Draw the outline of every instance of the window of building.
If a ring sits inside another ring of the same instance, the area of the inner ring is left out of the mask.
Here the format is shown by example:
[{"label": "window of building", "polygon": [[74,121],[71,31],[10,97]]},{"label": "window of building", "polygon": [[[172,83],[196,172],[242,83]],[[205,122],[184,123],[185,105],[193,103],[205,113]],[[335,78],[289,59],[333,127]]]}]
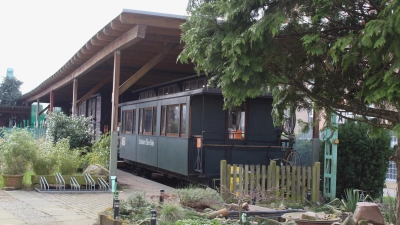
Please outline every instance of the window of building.
[{"label": "window of building", "polygon": [[159,97],[161,95],[166,95],[180,92],[179,88],[176,84],[174,85],[168,86],[160,88],[159,87],[158,93]]},{"label": "window of building", "polygon": [[228,110],[228,126],[229,138],[232,139],[244,139],[245,135],[245,123],[246,119],[245,118],[246,116],[244,104],[241,105],[243,106],[233,107],[232,109]]},{"label": "window of building", "polygon": [[386,179],[388,180],[391,180],[396,181],[397,173],[396,165],[393,161],[389,161],[389,165],[388,170],[386,175]]},{"label": "window of building", "polygon": [[206,85],[206,80],[207,79],[203,78],[201,79],[200,79],[188,82],[183,83],[183,87],[184,91],[193,90],[205,87]]},{"label": "window of building", "polygon": [[139,95],[139,99],[142,99],[154,97],[156,96],[156,92],[155,94],[154,90],[150,90],[150,91],[141,92]]}]

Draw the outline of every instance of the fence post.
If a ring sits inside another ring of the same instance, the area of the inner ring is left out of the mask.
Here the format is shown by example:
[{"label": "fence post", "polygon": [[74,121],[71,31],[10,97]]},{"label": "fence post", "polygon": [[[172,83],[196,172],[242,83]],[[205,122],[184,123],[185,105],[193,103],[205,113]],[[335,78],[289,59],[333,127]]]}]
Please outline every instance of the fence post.
[{"label": "fence post", "polygon": [[316,168],[316,164],[314,164],[314,166],[312,168],[312,194],[311,198],[312,202],[316,202],[317,185],[317,179]]},{"label": "fence post", "polygon": [[227,176],[226,172],[227,166],[227,161],[225,160],[221,160],[220,165],[220,194],[223,198],[224,194],[224,188],[227,188],[227,182],[226,180]]}]

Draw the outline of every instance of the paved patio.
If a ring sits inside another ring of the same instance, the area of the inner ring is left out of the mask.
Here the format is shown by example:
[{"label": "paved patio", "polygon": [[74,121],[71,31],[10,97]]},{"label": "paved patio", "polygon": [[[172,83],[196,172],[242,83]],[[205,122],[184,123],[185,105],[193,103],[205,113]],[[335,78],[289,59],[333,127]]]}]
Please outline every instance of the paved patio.
[{"label": "paved patio", "polygon": [[[68,193],[40,193],[33,190],[19,190],[15,191],[0,191],[0,225],[34,224],[41,225],[49,224],[53,225],[57,224],[64,225],[91,225],[97,223],[98,213],[103,211],[107,208],[112,206],[113,193],[78,193],[74,194]],[[118,170],[117,175],[119,185],[124,185],[124,190],[118,194],[120,199],[127,199],[132,192],[140,190],[145,192],[149,200],[158,201],[157,196],[162,188],[167,193],[171,193],[175,190],[170,187]]]}]

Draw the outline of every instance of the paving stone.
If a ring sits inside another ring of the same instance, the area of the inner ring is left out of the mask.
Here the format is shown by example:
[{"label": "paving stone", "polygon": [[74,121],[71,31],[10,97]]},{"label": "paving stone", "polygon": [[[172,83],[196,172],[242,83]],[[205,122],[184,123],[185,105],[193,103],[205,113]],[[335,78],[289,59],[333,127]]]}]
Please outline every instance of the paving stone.
[{"label": "paving stone", "polygon": [[8,225],[19,225],[26,224],[26,222],[20,219],[2,219],[1,222],[1,224]]}]

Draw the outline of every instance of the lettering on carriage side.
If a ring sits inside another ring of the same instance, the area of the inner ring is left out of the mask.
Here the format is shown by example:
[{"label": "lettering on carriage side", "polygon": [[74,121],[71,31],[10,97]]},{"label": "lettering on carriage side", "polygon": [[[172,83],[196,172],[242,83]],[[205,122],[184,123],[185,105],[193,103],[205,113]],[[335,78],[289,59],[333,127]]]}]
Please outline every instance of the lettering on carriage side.
[{"label": "lettering on carriage side", "polygon": [[150,139],[145,139],[139,138],[139,145],[141,145],[154,146],[154,141]]}]

